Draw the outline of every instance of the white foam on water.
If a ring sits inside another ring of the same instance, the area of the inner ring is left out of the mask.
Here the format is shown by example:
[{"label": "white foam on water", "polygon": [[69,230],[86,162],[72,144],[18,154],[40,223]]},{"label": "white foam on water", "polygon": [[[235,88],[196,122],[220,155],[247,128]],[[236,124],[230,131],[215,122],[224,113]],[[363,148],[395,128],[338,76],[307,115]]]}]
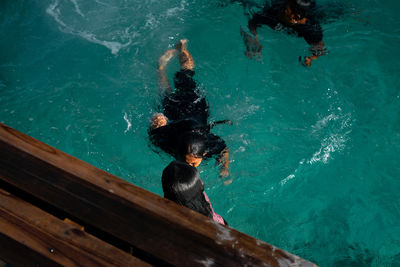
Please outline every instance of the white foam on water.
[{"label": "white foam on water", "polygon": [[124,44],[118,43],[120,42],[110,41],[105,41],[97,39],[95,35],[91,33],[87,32],[83,32],[77,31],[76,34],[89,41],[94,43],[102,45],[106,47],[111,50],[111,53],[115,55],[123,48],[124,48],[130,45],[133,42],[130,40]]},{"label": "white foam on water", "polygon": [[59,1],[57,0],[46,9],[46,13],[53,17],[58,24],[64,27],[68,27],[67,26],[62,20],[61,22],[60,15],[60,11],[57,7],[59,3]]},{"label": "white foam on water", "polygon": [[345,147],[346,143],[349,138],[348,136],[351,131],[351,113],[343,114],[343,111],[341,107],[336,104],[341,102],[338,100],[339,94],[337,91],[328,87],[326,95],[329,100],[331,104],[328,110],[330,114],[315,123],[312,127],[312,133],[315,134],[328,130],[328,133],[323,136],[319,150],[314,153],[310,159],[306,161],[308,164],[312,164],[320,162],[327,164],[329,160],[334,152],[342,151]]},{"label": "white foam on water", "polygon": [[75,8],[75,11],[80,15],[83,17],[85,17],[81,10],[80,9],[79,4],[78,6],[77,0],[70,0],[73,4]]},{"label": "white foam on water", "polygon": [[181,5],[173,8],[168,9],[166,12],[166,17],[172,17],[177,16],[179,12],[181,12],[185,10],[185,7],[187,4],[185,0],[182,0],[180,4]]},{"label": "white foam on water", "polygon": [[125,131],[124,132],[125,134],[131,129],[132,125],[131,120],[132,122],[132,117],[130,114],[128,117],[128,115],[125,111],[124,114],[123,118],[127,124],[127,127]]},{"label": "white foam on water", "polygon": [[[315,152],[313,154],[310,159],[303,159],[299,162],[299,166],[295,170],[295,171],[280,181],[280,185],[283,186],[290,181],[296,178],[296,174],[301,168],[299,167],[305,163],[311,165],[319,163],[327,164],[332,157],[333,154],[344,150],[349,139],[349,135],[351,132],[351,114],[341,114],[341,107],[335,109],[340,112],[339,114],[332,113],[324,117],[316,122],[312,127],[312,133],[317,134],[322,131],[329,127],[333,129],[322,138],[321,144],[319,149]],[[334,126],[330,127],[329,123],[335,123]]]},{"label": "white foam on water", "polygon": [[338,116],[334,114],[329,114],[329,115],[320,120],[314,125],[312,126],[313,130],[313,132],[315,132],[322,129],[323,128],[331,121],[335,121],[339,119],[339,116]]},{"label": "white foam on water", "polygon": [[[351,126],[351,113],[341,115],[337,115],[333,113],[320,120],[313,126],[313,133],[317,132],[321,130],[326,127],[330,121],[336,121],[340,123],[340,125],[336,125],[333,133],[330,133],[322,139],[321,146],[306,163],[313,164],[319,162],[326,164],[329,160],[334,152],[342,151],[345,147],[345,145],[348,139],[348,135],[351,133],[351,129],[349,129]],[[341,110],[340,108],[336,109],[340,112]]]},{"label": "white foam on water", "polygon": [[[296,178],[296,175],[300,168],[300,166],[304,164],[305,160],[303,158],[299,163],[299,165],[292,174],[289,175],[285,178],[280,181],[280,185],[283,186],[288,182],[293,179]],[[270,189],[273,190],[273,188]]]},{"label": "white foam on water", "polygon": [[281,186],[282,186],[288,182],[290,180],[296,177],[295,176],[294,174],[291,174],[288,176],[280,182]]},{"label": "white foam on water", "polygon": [[146,18],[145,28],[152,29],[150,30],[155,29],[156,29],[160,23],[159,19],[158,21],[157,19],[153,14],[149,13],[146,17]]},{"label": "white foam on water", "polygon": [[[46,9],[46,13],[53,17],[55,21],[59,24],[59,29],[63,32],[78,36],[90,42],[104,46],[111,50],[111,54],[116,55],[122,49],[127,47],[132,44],[132,39],[129,37],[129,41],[123,44],[119,42],[115,41],[111,41],[101,40],[97,38],[95,34],[86,31],[82,31],[76,30],[66,24],[61,18],[61,12],[59,8],[58,9],[59,1],[55,0],[53,4],[52,4]],[[78,5],[76,5],[77,13],[81,12]],[[71,0],[72,2],[76,2],[76,0]],[[130,30],[126,29],[125,33]]]},{"label": "white foam on water", "polygon": [[98,0],[95,0],[95,2],[101,5],[105,6],[110,7],[110,5],[105,3]]},{"label": "white foam on water", "polygon": [[338,134],[334,134],[334,135],[329,136],[322,141],[320,149],[316,152],[313,155],[311,159],[307,161],[307,163],[312,164],[316,163],[317,162],[322,162],[326,164],[331,157],[331,154],[334,152],[343,150],[344,147],[347,140],[346,136],[343,136]]}]

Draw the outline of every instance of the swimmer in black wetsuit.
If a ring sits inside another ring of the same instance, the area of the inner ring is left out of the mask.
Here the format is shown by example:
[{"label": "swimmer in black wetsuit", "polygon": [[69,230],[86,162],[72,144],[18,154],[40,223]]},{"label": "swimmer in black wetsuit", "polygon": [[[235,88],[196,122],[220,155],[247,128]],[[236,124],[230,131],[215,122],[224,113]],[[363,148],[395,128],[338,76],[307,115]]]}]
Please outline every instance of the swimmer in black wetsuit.
[{"label": "swimmer in black wetsuit", "polygon": [[254,36],[254,38],[247,34],[242,32],[245,42],[247,50],[246,54],[250,57],[260,53],[262,48],[261,44],[259,43],[256,29],[264,24],[276,30],[280,30],[285,28],[297,33],[298,37],[303,37],[307,43],[311,45],[310,51],[312,52],[312,56],[306,56],[303,61],[300,59],[305,66],[311,66],[312,61],[325,54],[326,49],[322,40],[323,39],[323,35],[321,27],[315,16],[315,3],[310,0],[276,0],[272,2],[272,6],[267,6],[260,12],[255,14],[249,21],[248,25],[249,29]]},{"label": "swimmer in black wetsuit", "polygon": [[[201,163],[202,159],[215,155],[217,160],[221,165],[220,175],[224,177],[229,176],[229,171],[228,167],[229,163],[229,151],[224,141],[219,137],[210,132],[211,128],[216,124],[223,123],[230,123],[230,121],[222,121],[212,124],[208,124],[209,108],[206,99],[199,94],[196,83],[193,79],[194,74],[194,61],[187,49],[187,40],[181,40],[174,49],[167,50],[159,61],[159,82],[164,95],[162,104],[163,108],[163,113],[158,113],[153,116],[149,132],[150,139],[154,145],[160,148],[182,162],[186,162],[192,166],[196,167]],[[174,81],[176,90],[173,92],[165,71],[166,66],[170,59],[178,53],[181,69],[175,74]]]}]

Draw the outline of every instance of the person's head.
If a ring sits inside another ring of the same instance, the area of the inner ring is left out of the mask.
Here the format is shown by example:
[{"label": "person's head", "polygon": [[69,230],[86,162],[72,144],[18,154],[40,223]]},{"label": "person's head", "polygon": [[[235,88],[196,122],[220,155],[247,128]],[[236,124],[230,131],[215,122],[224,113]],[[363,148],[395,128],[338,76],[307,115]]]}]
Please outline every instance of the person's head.
[{"label": "person's head", "polygon": [[212,212],[210,206],[204,197],[203,190],[204,192],[204,185],[196,168],[189,165],[183,162],[173,161],[164,169],[162,176],[162,185],[165,198],[169,199],[179,204],[212,218]]},{"label": "person's head", "polygon": [[157,113],[153,115],[150,127],[150,131],[151,130],[167,125],[168,121],[167,117],[163,114],[161,113]]},{"label": "person's head", "polygon": [[190,131],[185,133],[179,138],[180,140],[178,151],[178,159],[185,162],[194,167],[199,166],[201,162],[206,153],[205,150],[206,150],[205,137],[199,133]]}]

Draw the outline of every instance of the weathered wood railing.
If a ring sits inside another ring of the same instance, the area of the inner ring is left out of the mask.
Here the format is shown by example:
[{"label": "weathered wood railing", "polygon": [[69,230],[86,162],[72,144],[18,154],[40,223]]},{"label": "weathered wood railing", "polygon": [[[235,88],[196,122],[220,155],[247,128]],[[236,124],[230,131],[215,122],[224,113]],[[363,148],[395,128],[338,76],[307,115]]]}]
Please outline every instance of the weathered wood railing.
[{"label": "weathered wood railing", "polygon": [[[214,266],[316,266],[310,262],[230,228],[222,226],[202,215],[185,208],[112,175],[4,125],[0,123],[0,189],[0,229],[0,258],[12,264],[26,266],[38,264],[40,266],[56,265],[71,266],[77,265],[90,266],[139,266],[143,265]],[[63,221],[63,217],[67,217],[84,226],[86,231]]]}]

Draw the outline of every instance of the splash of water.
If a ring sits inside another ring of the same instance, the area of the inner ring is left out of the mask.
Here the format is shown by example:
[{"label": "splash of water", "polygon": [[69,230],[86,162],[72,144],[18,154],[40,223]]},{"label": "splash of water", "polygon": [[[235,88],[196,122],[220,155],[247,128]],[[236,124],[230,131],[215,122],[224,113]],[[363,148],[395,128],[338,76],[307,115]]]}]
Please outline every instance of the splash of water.
[{"label": "splash of water", "polygon": [[[59,2],[60,1],[56,0],[46,9],[46,13],[52,17],[56,21],[59,26],[60,31],[80,37],[90,42],[104,46],[109,49],[113,55],[117,55],[120,50],[129,46],[132,44],[132,37],[128,36],[128,40],[126,43],[122,43],[115,41],[100,40],[95,34],[85,30],[79,30],[75,29],[67,24],[62,18],[61,11],[59,7]],[[85,18],[85,16],[80,9],[78,4],[76,0],[70,0],[74,5],[76,13]],[[129,28],[125,30],[126,35],[128,35]],[[135,37],[135,35],[132,36]]]}]

